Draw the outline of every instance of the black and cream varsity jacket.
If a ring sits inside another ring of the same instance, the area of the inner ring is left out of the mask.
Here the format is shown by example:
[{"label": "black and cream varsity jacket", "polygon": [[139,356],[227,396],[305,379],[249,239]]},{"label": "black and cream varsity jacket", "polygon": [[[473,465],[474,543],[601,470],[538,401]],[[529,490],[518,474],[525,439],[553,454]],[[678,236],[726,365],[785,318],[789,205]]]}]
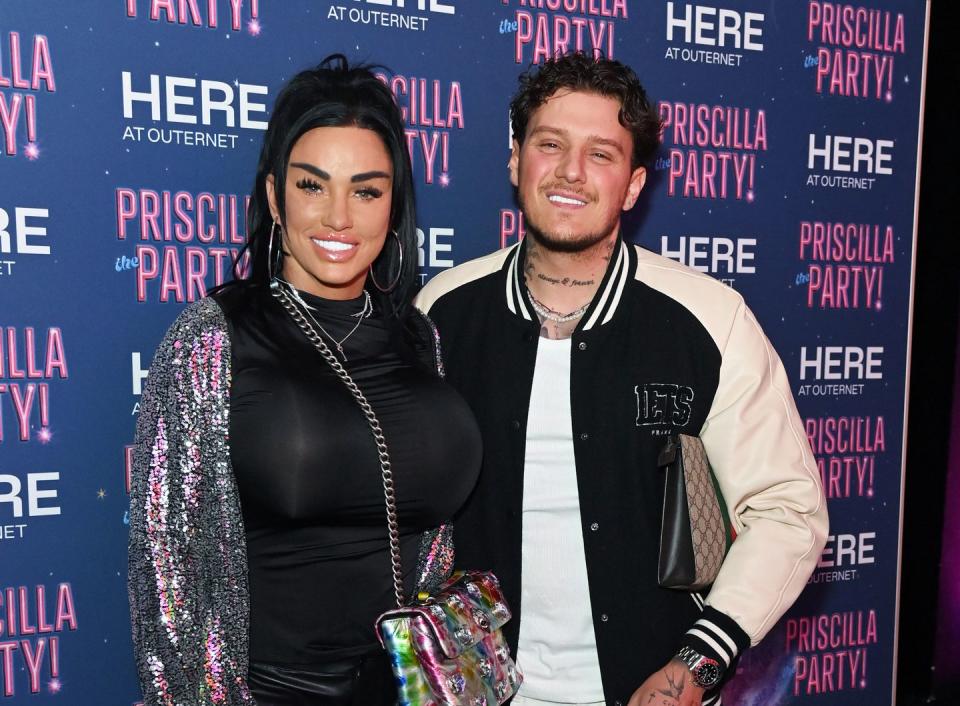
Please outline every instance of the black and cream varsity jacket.
[{"label": "black and cream varsity jacket", "polygon": [[[582,525],[594,627],[606,703],[625,705],[636,688],[686,644],[728,666],[747,645],[758,643],[794,601],[816,565],[827,534],[826,504],[815,464],[781,362],[739,294],[721,282],[621,240],[598,291],[572,336],[570,402]],[[438,274],[420,293],[416,303],[439,327],[449,381],[466,397],[478,419],[484,439],[484,461],[479,484],[454,524],[458,568],[493,569],[515,614],[506,634],[515,651],[520,621],[522,495],[527,417],[540,325],[529,299],[522,274],[525,247],[521,243]],[[663,480],[656,462],[666,436],[675,431],[702,436],[737,536],[707,597],[658,587],[657,573]],[[703,704],[717,703],[720,696],[711,693]],[[564,566],[556,566],[557,581],[564,579]]]}]

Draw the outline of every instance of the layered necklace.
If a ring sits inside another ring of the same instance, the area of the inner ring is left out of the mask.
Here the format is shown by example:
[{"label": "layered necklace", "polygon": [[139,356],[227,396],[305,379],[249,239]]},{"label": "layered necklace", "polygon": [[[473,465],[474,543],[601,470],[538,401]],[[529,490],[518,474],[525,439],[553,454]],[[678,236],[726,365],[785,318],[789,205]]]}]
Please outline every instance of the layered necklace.
[{"label": "layered necklace", "polygon": [[534,309],[541,317],[557,323],[565,323],[582,317],[590,304],[590,300],[580,307],[566,314],[562,314],[551,309],[535,298],[528,288],[527,292]]},{"label": "layered necklace", "polygon": [[306,302],[295,287],[285,280],[275,277],[275,281],[279,283],[286,291],[302,308],[305,314],[316,327],[321,332],[331,341],[344,361],[347,362],[347,357],[343,349],[343,345],[359,328],[363,320],[369,317],[373,312],[372,298],[367,290],[363,289],[364,301],[361,310],[349,316],[357,319],[356,323],[345,336],[338,340],[327,331],[312,314],[317,310]]}]

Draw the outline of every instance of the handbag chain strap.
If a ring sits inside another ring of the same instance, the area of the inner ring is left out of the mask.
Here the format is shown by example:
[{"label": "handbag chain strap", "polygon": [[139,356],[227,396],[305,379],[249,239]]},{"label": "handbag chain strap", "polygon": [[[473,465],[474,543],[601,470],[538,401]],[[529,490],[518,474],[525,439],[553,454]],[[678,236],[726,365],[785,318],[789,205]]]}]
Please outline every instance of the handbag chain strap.
[{"label": "handbag chain strap", "polygon": [[394,592],[398,608],[403,607],[403,583],[399,542],[399,532],[393,476],[386,441],[379,422],[371,406],[360,389],[340,362],[334,355],[309,320],[305,317],[283,285],[271,285],[272,293],[352,394],[365,415],[376,444],[381,471],[386,509]]}]

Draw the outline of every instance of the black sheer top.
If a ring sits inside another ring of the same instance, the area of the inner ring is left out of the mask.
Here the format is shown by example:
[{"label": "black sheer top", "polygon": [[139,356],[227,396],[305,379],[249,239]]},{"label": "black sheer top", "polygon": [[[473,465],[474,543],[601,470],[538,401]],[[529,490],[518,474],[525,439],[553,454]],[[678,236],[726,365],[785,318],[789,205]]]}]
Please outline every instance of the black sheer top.
[{"label": "black sheer top", "polygon": [[[252,662],[306,664],[339,659],[380,650],[373,625],[378,614],[394,606],[382,482],[376,448],[367,421],[349,391],[265,287],[241,286],[216,294],[227,315],[232,351],[230,422],[231,459],[238,485],[246,530],[251,601],[250,658]],[[473,488],[480,470],[481,444],[478,427],[463,398],[436,376],[431,341],[410,334],[375,310],[344,342],[345,366],[375,410],[387,441],[395,482],[401,534],[401,550],[406,592],[412,592],[421,532],[449,521]],[[316,321],[338,342],[356,325],[364,300],[332,301],[301,293]]]}]

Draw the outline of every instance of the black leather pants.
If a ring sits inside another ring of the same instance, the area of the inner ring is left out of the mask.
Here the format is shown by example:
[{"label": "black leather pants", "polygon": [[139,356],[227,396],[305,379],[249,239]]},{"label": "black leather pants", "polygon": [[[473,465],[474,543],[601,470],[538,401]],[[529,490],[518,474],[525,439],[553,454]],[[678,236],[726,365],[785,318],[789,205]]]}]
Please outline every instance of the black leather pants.
[{"label": "black leather pants", "polygon": [[385,652],[372,655],[314,665],[282,665],[262,663],[252,663],[249,668],[248,685],[258,706],[394,706],[398,697],[388,657]]}]

